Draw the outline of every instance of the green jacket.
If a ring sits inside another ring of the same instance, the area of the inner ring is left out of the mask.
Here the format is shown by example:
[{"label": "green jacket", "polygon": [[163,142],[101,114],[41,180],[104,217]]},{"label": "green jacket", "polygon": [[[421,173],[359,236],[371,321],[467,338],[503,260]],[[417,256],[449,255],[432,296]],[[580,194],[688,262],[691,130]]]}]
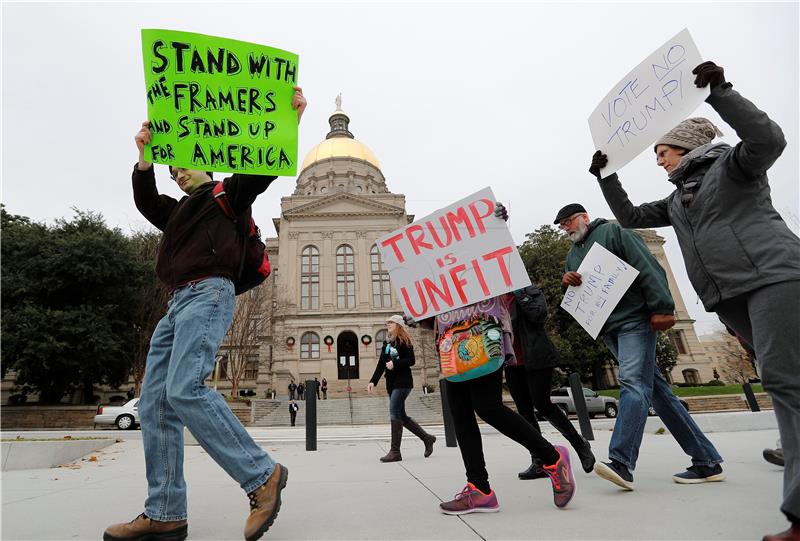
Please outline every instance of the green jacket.
[{"label": "green jacket", "polygon": [[576,271],[593,244],[597,242],[602,246],[637,269],[640,273],[613,311],[602,329],[602,333],[612,331],[629,322],[648,320],[652,314],[674,314],[674,302],[669,289],[665,271],[646,247],[643,241],[632,231],[603,219],[595,219],[589,225],[589,230],[583,241],[573,244],[566,257],[566,271]]}]

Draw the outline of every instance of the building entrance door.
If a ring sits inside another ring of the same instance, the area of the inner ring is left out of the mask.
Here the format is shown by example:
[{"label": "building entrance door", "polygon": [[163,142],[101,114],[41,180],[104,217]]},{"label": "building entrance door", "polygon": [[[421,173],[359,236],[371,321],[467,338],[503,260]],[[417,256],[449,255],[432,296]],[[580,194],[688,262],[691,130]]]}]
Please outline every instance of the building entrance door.
[{"label": "building entrance door", "polygon": [[356,334],[350,331],[344,331],[337,337],[337,355],[338,379],[343,380],[348,380],[359,379],[359,360]]}]

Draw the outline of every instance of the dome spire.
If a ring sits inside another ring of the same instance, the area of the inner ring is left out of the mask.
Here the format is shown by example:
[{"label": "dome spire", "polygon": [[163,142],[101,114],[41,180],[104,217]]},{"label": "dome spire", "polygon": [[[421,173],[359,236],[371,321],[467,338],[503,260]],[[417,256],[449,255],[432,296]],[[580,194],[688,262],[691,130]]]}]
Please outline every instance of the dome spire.
[{"label": "dome spire", "polygon": [[349,118],[341,108],[342,95],[340,92],[335,99],[336,109],[333,114],[329,117],[329,123],[331,128],[330,132],[326,135],[326,139],[337,137],[346,137],[354,140],[354,135],[349,130]]}]

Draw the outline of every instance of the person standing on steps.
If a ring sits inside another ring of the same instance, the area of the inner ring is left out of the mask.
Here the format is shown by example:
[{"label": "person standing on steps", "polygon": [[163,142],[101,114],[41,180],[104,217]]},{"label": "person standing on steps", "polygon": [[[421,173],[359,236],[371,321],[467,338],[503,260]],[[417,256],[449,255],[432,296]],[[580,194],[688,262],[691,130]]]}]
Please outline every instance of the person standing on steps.
[{"label": "person standing on steps", "polygon": [[419,424],[406,414],[405,402],[413,387],[411,368],[415,363],[413,345],[402,316],[394,315],[386,320],[387,330],[387,340],[383,343],[380,356],[372,377],[367,387],[368,392],[372,393],[380,378],[385,372],[386,387],[389,394],[389,407],[391,430],[391,441],[389,453],[379,459],[383,462],[391,462],[403,460],[400,450],[403,428],[407,429],[423,441],[424,447],[424,457],[430,457],[436,437],[426,432]]},{"label": "person standing on steps", "polygon": [[290,420],[290,426],[295,427],[297,414],[299,410],[299,406],[294,400],[290,400],[289,406]]}]

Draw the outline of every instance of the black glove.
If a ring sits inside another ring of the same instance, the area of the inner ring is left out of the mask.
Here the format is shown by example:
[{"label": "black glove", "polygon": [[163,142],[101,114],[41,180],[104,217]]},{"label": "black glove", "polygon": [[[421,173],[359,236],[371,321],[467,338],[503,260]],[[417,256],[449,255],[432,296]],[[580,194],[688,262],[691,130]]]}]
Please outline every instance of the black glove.
[{"label": "black glove", "polygon": [[608,162],[607,155],[604,154],[599,150],[594,153],[590,167],[589,172],[593,175],[599,180],[602,178],[600,170],[606,166]]},{"label": "black glove", "polygon": [[692,73],[696,75],[694,83],[699,89],[709,85],[711,89],[725,82],[724,73],[724,69],[713,62],[707,61],[702,63],[693,69]]},{"label": "black glove", "polygon": [[494,215],[499,218],[503,219],[504,221],[508,221],[508,213],[506,208],[501,202],[496,202],[495,205]]},{"label": "black glove", "polygon": [[417,323],[414,319],[409,316],[404,314],[403,317],[404,322],[406,326],[411,328],[415,328],[417,327]]}]

